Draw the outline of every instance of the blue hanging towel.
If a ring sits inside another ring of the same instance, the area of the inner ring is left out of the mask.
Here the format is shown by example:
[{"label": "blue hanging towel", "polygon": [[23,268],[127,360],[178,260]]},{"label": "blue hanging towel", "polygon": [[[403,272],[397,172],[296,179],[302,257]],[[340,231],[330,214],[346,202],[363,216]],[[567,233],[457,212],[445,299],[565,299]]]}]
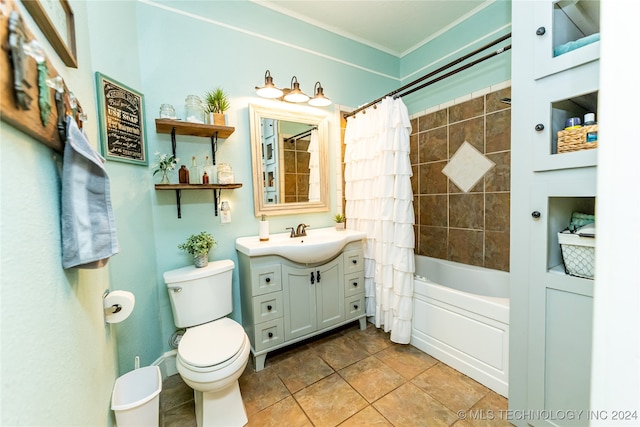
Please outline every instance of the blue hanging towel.
[{"label": "blue hanging towel", "polygon": [[66,116],[67,137],[64,152],[62,175],[61,227],[62,243],[62,264],[64,268],[74,267],[91,269],[105,266],[109,258],[119,252],[115,223],[111,203],[109,178],[104,167],[104,159],[91,146],[86,136],[71,117]]}]

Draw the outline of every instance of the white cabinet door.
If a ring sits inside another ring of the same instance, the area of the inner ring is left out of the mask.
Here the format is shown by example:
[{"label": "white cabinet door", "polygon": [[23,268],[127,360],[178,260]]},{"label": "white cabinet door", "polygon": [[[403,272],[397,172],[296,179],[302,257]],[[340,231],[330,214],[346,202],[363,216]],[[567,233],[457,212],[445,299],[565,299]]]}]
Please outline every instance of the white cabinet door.
[{"label": "white cabinet door", "polygon": [[531,27],[527,29],[534,39],[533,61],[535,78],[539,79],[599,59],[600,44],[599,40],[599,16],[600,2],[596,0],[562,0],[560,1],[533,1],[528,3],[533,9],[533,21]]},{"label": "white cabinet door", "polygon": [[[593,280],[568,275],[565,271],[557,234],[568,226],[573,212],[594,214],[596,202],[595,192],[596,168],[585,168],[572,171],[550,171],[537,178],[531,194],[530,243],[531,247],[529,295],[529,360],[528,373],[529,395],[528,409],[553,412],[569,409],[589,411],[593,286]],[[570,422],[563,420],[552,423],[542,419],[530,421],[533,426],[574,425]]]},{"label": "white cabinet door", "polygon": [[344,303],[344,290],[342,266],[342,255],[322,266],[308,268],[297,268],[283,265],[283,293],[285,302],[284,313],[285,337],[286,341],[301,337],[314,332],[337,324],[345,320]]},{"label": "white cabinet door", "polygon": [[285,336],[285,342],[311,333],[317,330],[315,275],[315,269],[303,268],[295,268],[285,265],[282,266],[283,274],[284,316]]},{"label": "white cabinet door", "polygon": [[557,152],[558,131],[563,130],[567,118],[577,116],[582,120],[585,113],[590,112],[597,113],[597,105],[599,74],[599,62],[593,62],[567,72],[556,74],[536,82],[532,85],[531,102],[533,102],[533,115],[530,119],[530,127],[526,130],[531,136],[534,164],[534,171],[540,171],[595,166],[597,162],[597,148],[561,153]]},{"label": "white cabinet door", "polygon": [[[316,288],[318,329],[323,329],[337,324],[345,320],[344,299],[345,298],[343,281],[342,262],[332,262],[316,269]],[[337,259],[342,260],[342,256]]]}]

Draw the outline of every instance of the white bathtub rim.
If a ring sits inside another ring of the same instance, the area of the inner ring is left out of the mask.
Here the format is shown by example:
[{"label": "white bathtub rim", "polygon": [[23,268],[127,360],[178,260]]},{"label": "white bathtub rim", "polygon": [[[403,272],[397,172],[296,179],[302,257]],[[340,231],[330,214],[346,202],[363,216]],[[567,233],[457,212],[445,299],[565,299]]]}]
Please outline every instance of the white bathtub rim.
[{"label": "white bathtub rim", "polygon": [[510,273],[504,271],[469,265],[447,260],[419,255],[415,255],[415,275],[425,279],[431,282],[472,294],[492,297],[505,298],[509,298]]},{"label": "white bathtub rim", "polygon": [[467,316],[473,317],[473,314],[487,318],[505,325],[509,325],[509,316],[510,302],[508,298],[490,297],[472,294],[445,286],[417,277],[414,281],[414,298],[435,300],[447,305],[455,307],[465,311]]}]

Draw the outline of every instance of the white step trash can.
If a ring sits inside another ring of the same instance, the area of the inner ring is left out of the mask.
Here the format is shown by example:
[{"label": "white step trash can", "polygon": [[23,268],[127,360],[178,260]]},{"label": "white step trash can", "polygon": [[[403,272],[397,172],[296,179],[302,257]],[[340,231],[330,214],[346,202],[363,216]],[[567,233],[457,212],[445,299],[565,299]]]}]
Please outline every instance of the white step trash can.
[{"label": "white step trash can", "polygon": [[112,394],[112,404],[111,409],[115,412],[116,420],[117,427],[136,427],[149,426],[158,427],[159,423],[159,397],[162,387],[162,378],[160,370],[158,366],[148,366],[131,371],[123,375],[116,380]]}]

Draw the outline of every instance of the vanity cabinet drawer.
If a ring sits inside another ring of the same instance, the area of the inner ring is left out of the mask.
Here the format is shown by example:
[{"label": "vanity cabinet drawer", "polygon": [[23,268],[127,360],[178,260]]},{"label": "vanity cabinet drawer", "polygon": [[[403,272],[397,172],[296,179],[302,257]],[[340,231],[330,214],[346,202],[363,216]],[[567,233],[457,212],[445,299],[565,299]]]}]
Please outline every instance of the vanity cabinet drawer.
[{"label": "vanity cabinet drawer", "polygon": [[283,319],[279,318],[255,325],[255,337],[254,344],[255,348],[254,351],[258,352],[283,343],[284,341],[284,332]]},{"label": "vanity cabinet drawer", "polygon": [[360,272],[347,275],[345,275],[345,279],[344,283],[345,289],[345,297],[349,297],[357,295],[364,293],[364,277],[363,272]]},{"label": "vanity cabinet drawer", "polygon": [[276,292],[253,297],[253,310],[255,323],[258,324],[270,320],[283,317],[283,301],[281,292]]},{"label": "vanity cabinet drawer", "polygon": [[364,267],[364,261],[363,254],[362,250],[350,250],[344,252],[344,273],[347,274],[363,271]]},{"label": "vanity cabinet drawer", "polygon": [[251,268],[251,277],[252,295],[256,296],[282,290],[281,265],[277,265],[270,265]]},{"label": "vanity cabinet drawer", "polygon": [[358,317],[365,314],[365,299],[364,294],[359,294],[361,295],[351,297],[345,299],[346,320]]}]

